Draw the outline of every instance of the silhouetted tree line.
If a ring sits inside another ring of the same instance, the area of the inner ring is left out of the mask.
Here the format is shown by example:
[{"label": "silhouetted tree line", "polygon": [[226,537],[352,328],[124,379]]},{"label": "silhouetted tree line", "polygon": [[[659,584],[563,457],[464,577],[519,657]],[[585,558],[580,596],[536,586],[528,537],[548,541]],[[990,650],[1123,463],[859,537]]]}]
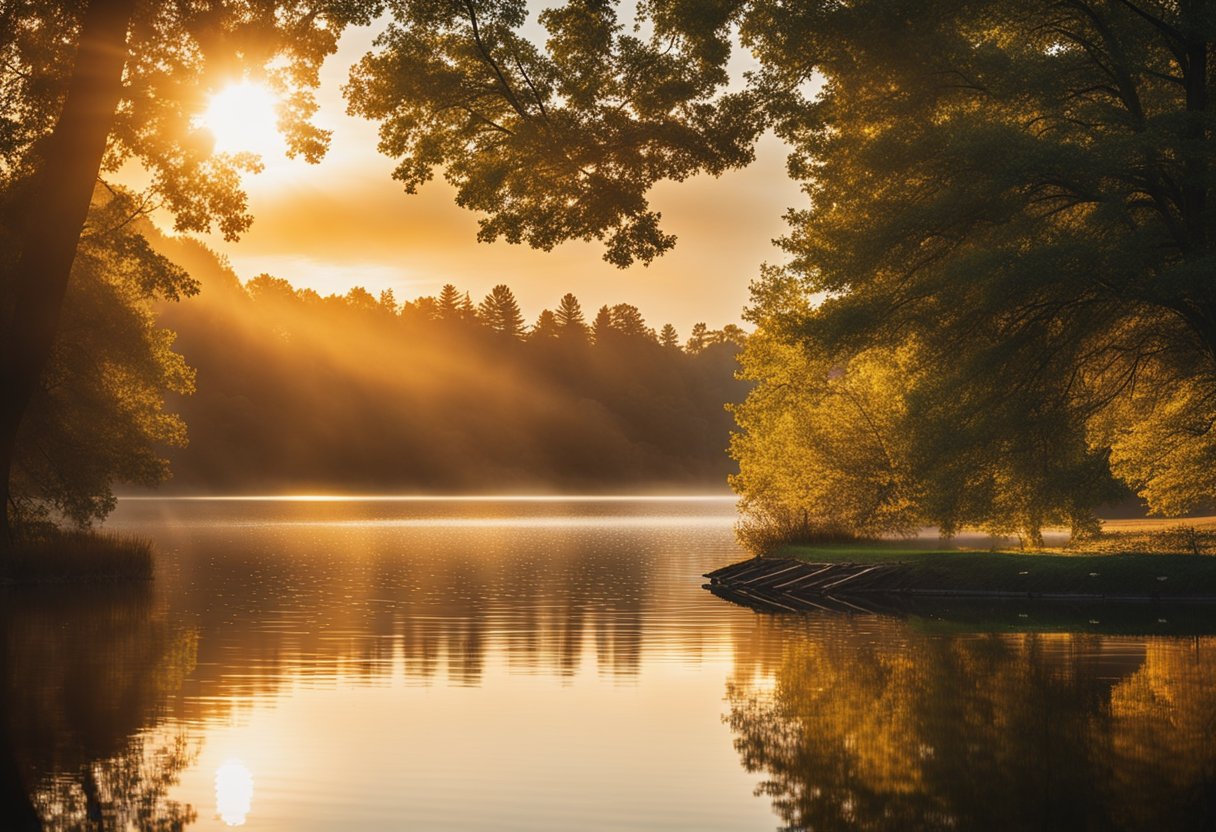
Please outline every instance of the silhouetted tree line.
[{"label": "silhouetted tree line", "polygon": [[174,347],[197,372],[196,394],[169,402],[188,424],[190,445],[171,454],[175,487],[200,490],[303,489],[483,490],[612,490],[627,487],[717,487],[733,466],[725,454],[732,422],[723,405],[746,395],[746,386],[733,378],[743,331],[733,325],[714,331],[699,323],[683,344],[670,323],[656,333],[635,306],[621,303],[588,316],[570,293],[528,325],[510,287],[498,285],[480,301],[449,283],[436,295],[399,303],[389,289],[377,297],[361,288],[326,297],[265,274],[243,285],[204,246],[177,238],[156,244],[205,286],[199,297],[159,309],[160,322],[179,335]]}]

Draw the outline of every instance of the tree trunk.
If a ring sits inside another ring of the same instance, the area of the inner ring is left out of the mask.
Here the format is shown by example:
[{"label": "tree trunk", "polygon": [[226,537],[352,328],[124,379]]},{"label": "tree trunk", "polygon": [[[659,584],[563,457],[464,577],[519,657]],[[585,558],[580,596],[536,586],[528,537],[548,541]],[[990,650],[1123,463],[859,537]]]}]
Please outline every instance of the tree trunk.
[{"label": "tree trunk", "polygon": [[21,250],[13,275],[14,299],[11,318],[0,335],[0,467],[0,522],[1,544],[11,542],[11,474],[17,433],[49,359],[72,264],[93,194],[112,121],[122,90],[122,75],[127,57],[126,37],[136,0],[91,0],[82,21],[76,58],[60,117],[41,151],[36,182],[20,236]]}]

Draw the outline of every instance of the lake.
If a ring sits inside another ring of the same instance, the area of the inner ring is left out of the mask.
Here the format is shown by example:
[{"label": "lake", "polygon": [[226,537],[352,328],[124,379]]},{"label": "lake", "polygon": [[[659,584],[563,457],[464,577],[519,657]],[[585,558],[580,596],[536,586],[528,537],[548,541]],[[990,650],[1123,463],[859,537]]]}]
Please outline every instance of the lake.
[{"label": "lake", "polygon": [[6,806],[22,780],[52,829],[228,828],[279,830],[684,829],[690,830],[853,829],[1216,829],[1216,639],[1193,608],[1175,632],[1168,611],[1137,612],[1127,623],[1078,611],[1016,605],[962,613],[768,615],[730,604],[702,590],[702,573],[744,557],[733,541],[734,503],[728,499],[370,499],[123,500],[106,527],[153,538],[161,555],[156,582],[148,587],[43,588],[2,593]]}]

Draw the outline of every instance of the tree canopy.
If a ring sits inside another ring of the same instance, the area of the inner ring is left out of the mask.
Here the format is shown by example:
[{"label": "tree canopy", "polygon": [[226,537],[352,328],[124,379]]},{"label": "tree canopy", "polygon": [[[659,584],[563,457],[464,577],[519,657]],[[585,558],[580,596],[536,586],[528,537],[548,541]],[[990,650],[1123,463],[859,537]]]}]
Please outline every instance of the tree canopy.
[{"label": "tree canopy", "polygon": [[[911,413],[900,431],[915,451],[909,461],[921,487],[920,516],[947,525],[1017,515],[1030,535],[1048,519],[1074,518],[1113,495],[1106,468],[1138,492],[1155,512],[1174,513],[1201,507],[1216,491],[1216,286],[1213,255],[1211,55],[1216,38],[1213,4],[1141,2],[863,2],[752,3],[741,30],[763,65],[756,79],[777,132],[793,146],[789,171],[805,184],[810,206],[789,213],[791,231],[781,244],[791,258],[783,273],[768,271],[755,285],[753,316],[774,338],[802,346],[801,369],[821,368],[807,383],[821,397],[837,383],[821,369],[848,366],[875,350],[916,356],[899,393]],[[769,377],[750,406],[760,410],[788,355],[753,356],[753,373]],[[739,441],[746,469],[753,445],[772,436]]]},{"label": "tree canopy", "polygon": [[680,180],[703,170],[714,174],[752,161],[752,146],[764,123],[756,118],[751,91],[722,92],[729,79],[725,64],[738,5],[728,2],[676,8],[682,4],[647,3],[639,10],[651,29],[648,37],[625,29],[613,2],[575,0],[542,12],[538,21],[548,35],[543,50],[520,33],[529,13],[526,0],[421,0],[393,5],[394,19],[371,52],[353,69],[347,91],[351,112],[381,121],[380,151],[400,161],[393,175],[412,193],[438,170],[457,189],[457,204],[483,213],[478,239],[522,242],[546,250],[567,239],[604,240],[606,261],[619,265],[650,260],[672,247],[676,238],[660,229],[660,215],[649,207],[646,193],[659,180]]},{"label": "tree canopy", "polygon": [[[393,3],[376,0],[324,0],[314,3],[233,0],[203,4],[138,0],[74,0],[65,4],[17,0],[0,7],[0,188],[6,246],[0,268],[0,535],[7,540],[19,431],[49,373],[86,224],[97,181],[132,163],[147,171],[151,185],[127,203],[135,216],[163,207],[179,232],[217,229],[231,240],[252,222],[239,177],[262,164],[252,153],[219,153],[197,119],[210,93],[246,78],[266,83],[279,95],[278,122],[290,153],[315,162],[325,151],[329,134],[312,123],[319,69],[347,27],[393,18],[374,51],[355,68],[348,88],[351,110],[383,121],[381,150],[402,160],[396,174],[411,191],[439,166],[457,187],[459,204],[484,213],[481,235],[547,248],[571,238],[605,240],[608,260],[620,265],[652,258],[672,245],[644,196],[653,183],[745,163],[757,128],[746,118],[748,94],[720,94],[731,12],[718,9],[688,34],[656,14],[654,31],[645,37],[624,33],[611,4],[572,3],[541,15],[551,37],[543,51],[518,35],[528,13],[523,0]],[[114,460],[96,470],[94,507],[109,505],[109,482],[125,475]],[[471,304],[440,298],[447,312],[470,316]]]},{"label": "tree canopy", "polygon": [[[208,90],[247,73],[263,77],[284,95],[280,119],[291,151],[313,160],[324,150],[326,134],[309,123],[318,69],[346,26],[391,17],[374,47],[352,70],[346,92],[351,112],[380,122],[380,150],[399,162],[394,175],[412,192],[441,170],[461,205],[481,213],[479,237],[549,248],[567,239],[599,240],[615,265],[649,261],[674,244],[646,197],[653,184],[747,164],[759,132],[770,126],[791,146],[789,173],[804,185],[809,204],[789,212],[788,264],[759,278],[750,315],[763,330],[746,361],[760,388],[740,417],[752,435],[735,444],[739,453],[759,453],[784,407],[818,414],[814,431],[779,435],[836,442],[867,428],[860,409],[831,403],[890,391],[891,470],[922,520],[1019,527],[1033,538],[1043,523],[1062,518],[1082,527],[1091,508],[1112,493],[1112,474],[1164,513],[1193,509],[1216,494],[1216,294],[1213,279],[1212,53],[1216,24],[1211,0],[891,1],[647,0],[628,26],[615,3],[574,0],[539,15],[543,46],[523,36],[530,17],[524,0],[281,3],[246,0],[199,5],[118,0],[49,4],[18,0],[1,10],[0,182],[6,207],[0,429],[4,454],[47,364],[96,177],[134,159],[152,172],[152,186],[133,206],[165,205],[180,229],[240,234],[250,220],[237,175],[259,163],[247,154],[217,154],[192,120]],[[590,329],[596,340],[637,327],[629,306],[602,309]],[[732,78],[727,66],[737,41],[758,61],[744,79]],[[428,302],[449,316],[473,317],[472,303],[448,293]],[[787,371],[798,375],[809,397],[767,395]],[[580,309],[562,307],[554,315],[557,330],[585,328]],[[711,342],[699,324],[687,342],[692,353]],[[742,476],[744,496],[765,477]]]}]

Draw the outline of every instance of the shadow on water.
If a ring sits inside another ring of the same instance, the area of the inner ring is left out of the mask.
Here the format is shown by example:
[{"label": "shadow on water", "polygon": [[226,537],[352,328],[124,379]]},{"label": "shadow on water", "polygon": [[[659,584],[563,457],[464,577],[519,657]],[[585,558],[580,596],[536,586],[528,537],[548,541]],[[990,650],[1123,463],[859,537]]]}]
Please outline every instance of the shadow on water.
[{"label": "shadow on water", "polygon": [[195,666],[196,642],[192,632],[171,629],[147,586],[94,586],[75,588],[31,588],[0,593],[0,694],[3,698],[3,719],[0,723],[0,776],[4,777],[0,825],[7,829],[87,830],[179,829],[196,818],[193,808],[167,800],[165,794],[196,755],[195,743],[181,732],[168,735],[156,731],[169,696]]},{"label": "shadow on water", "polygon": [[820,596],[806,613],[792,612],[772,606],[763,599],[745,596],[719,586],[705,585],[706,590],[723,601],[761,613],[796,618],[802,614],[834,613],[846,616],[867,615],[907,621],[911,627],[942,633],[1059,632],[1116,635],[1169,636],[1216,635],[1216,606],[1208,602],[1171,601],[1167,602],[1082,601],[1030,598],[970,598],[873,592]]},{"label": "shadow on water", "polygon": [[1078,633],[971,634],[931,632],[888,617],[823,614],[803,617],[758,617],[753,643],[743,646],[727,688],[728,722],[744,767],[765,777],[756,792],[769,798],[782,821],[792,829],[838,830],[1017,829],[1216,829],[1216,638],[1124,638]]}]

